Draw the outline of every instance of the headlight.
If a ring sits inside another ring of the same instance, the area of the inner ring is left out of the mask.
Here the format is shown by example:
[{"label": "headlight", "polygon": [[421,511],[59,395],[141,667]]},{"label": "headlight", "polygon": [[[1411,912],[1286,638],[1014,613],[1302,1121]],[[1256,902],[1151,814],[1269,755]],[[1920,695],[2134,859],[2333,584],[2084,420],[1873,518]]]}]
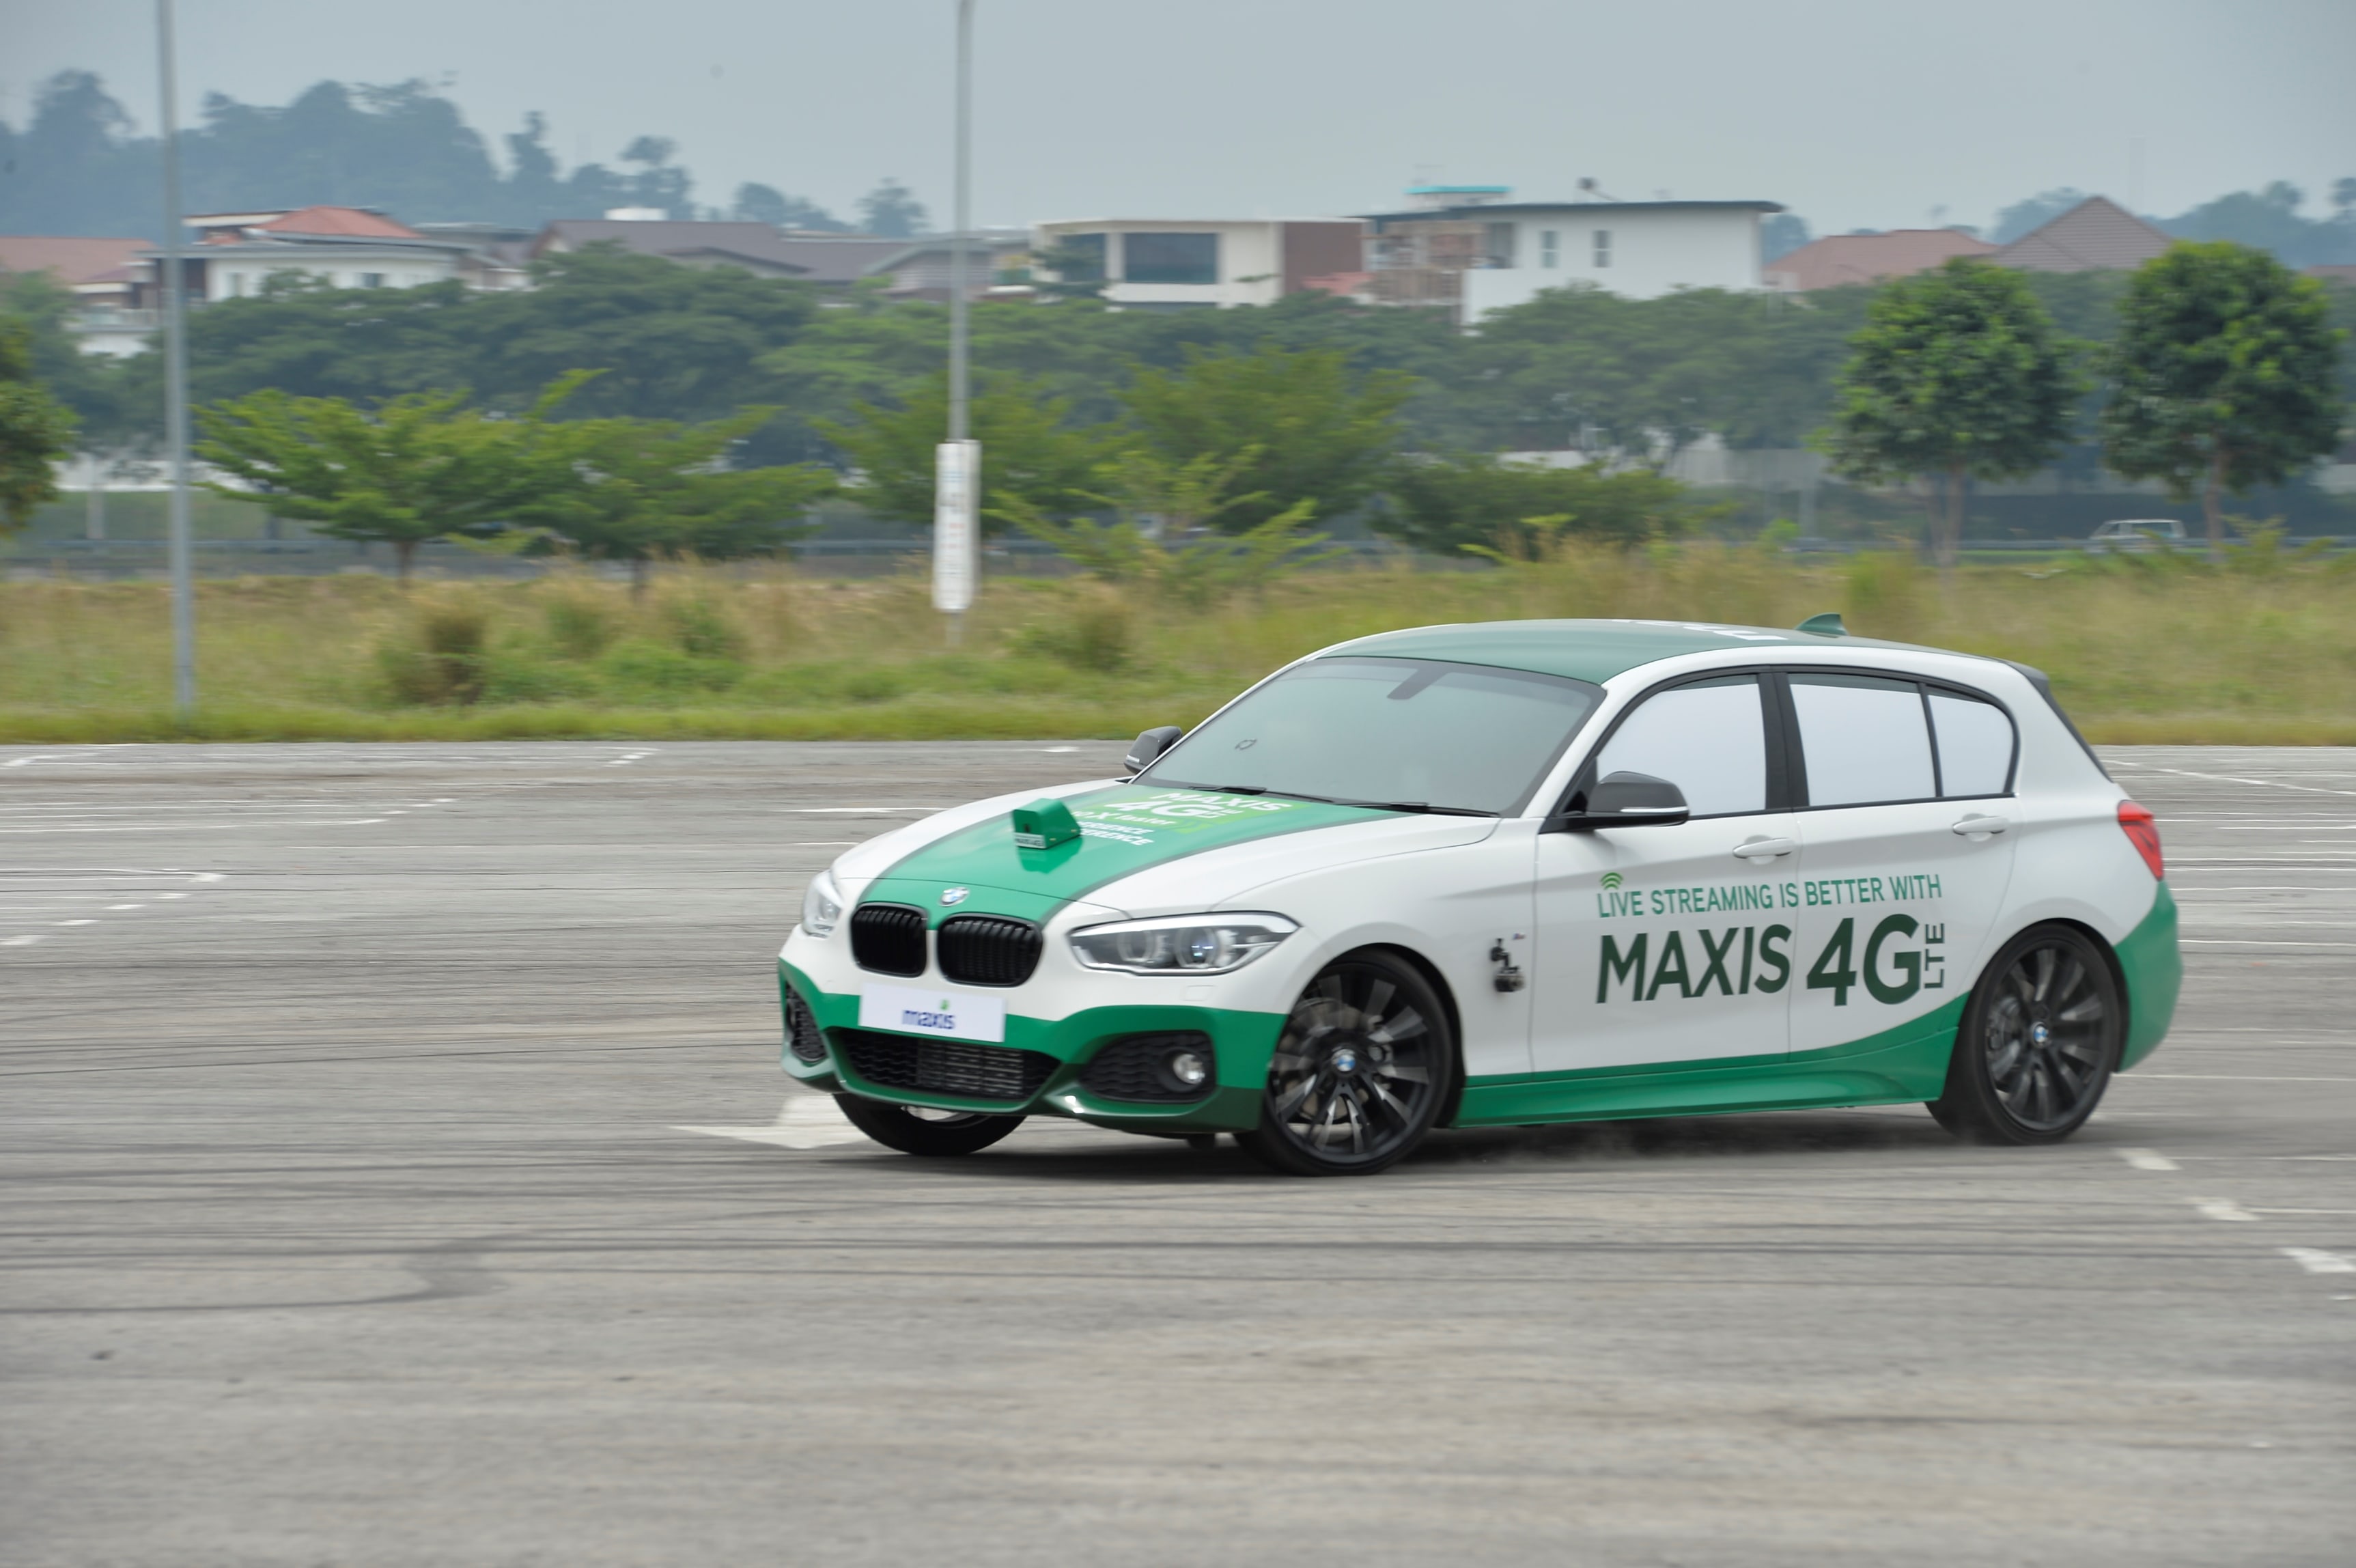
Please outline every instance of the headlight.
[{"label": "headlight", "polygon": [[843,898],[830,868],[811,880],[806,891],[801,918],[801,925],[807,933],[815,938],[826,938],[835,929],[843,913]]},{"label": "headlight", "polygon": [[1088,967],[1140,973],[1225,973],[1239,969],[1270,950],[1299,929],[1294,922],[1278,914],[1257,913],[1234,915],[1202,915],[1115,922],[1073,931],[1068,939],[1078,961]]}]

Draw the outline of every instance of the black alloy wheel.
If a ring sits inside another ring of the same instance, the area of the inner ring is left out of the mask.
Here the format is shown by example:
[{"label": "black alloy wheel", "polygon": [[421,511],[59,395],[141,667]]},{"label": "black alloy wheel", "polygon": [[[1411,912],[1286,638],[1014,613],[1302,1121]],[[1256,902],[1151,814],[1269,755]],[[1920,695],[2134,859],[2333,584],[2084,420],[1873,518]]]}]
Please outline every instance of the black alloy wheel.
[{"label": "black alloy wheel", "polygon": [[1281,1173],[1309,1176],[1369,1174],[1386,1168],[1406,1155],[1433,1125],[1454,1081],[1457,1060],[1445,1011],[1429,983],[1408,962],[1369,949],[1337,959],[1318,974],[1291,1010],[1272,1058],[1259,1125],[1237,1141],[1262,1163]]},{"label": "black alloy wheel", "polygon": [[2096,1109],[2116,1064],[2124,1039],[2126,1014],[2120,989],[2105,955],[2089,936],[2072,926],[2034,927],[2008,943],[1984,972],[1966,1006],[1943,1095],[1928,1104],[1934,1117],[1952,1133],[1976,1142],[2016,1144],[2056,1143],[2075,1132]]},{"label": "black alloy wheel", "polygon": [[925,1157],[947,1157],[971,1155],[1007,1137],[1025,1121],[1023,1116],[966,1112],[894,1104],[849,1094],[836,1094],[835,1099],[847,1120],[870,1138],[899,1152]]}]

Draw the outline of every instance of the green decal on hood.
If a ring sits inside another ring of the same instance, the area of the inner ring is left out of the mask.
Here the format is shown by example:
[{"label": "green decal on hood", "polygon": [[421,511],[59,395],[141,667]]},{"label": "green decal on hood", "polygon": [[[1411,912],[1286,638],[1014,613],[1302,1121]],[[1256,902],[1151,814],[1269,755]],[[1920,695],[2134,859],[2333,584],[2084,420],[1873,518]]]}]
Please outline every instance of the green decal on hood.
[{"label": "green decal on hood", "polygon": [[1042,850],[1020,847],[1011,814],[994,817],[921,847],[886,870],[863,894],[862,902],[910,902],[926,909],[936,921],[950,913],[982,910],[1043,920],[1058,907],[1108,883],[1166,861],[1260,838],[1396,815],[1381,810],[1284,798],[1119,785],[1064,800],[1080,828],[1080,836]]}]

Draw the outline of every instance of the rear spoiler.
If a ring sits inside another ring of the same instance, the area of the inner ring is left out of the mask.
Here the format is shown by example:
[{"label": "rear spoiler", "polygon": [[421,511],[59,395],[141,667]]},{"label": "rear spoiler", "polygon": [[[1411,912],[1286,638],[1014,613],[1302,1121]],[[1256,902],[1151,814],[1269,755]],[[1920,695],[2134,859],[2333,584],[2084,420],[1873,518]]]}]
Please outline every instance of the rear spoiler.
[{"label": "rear spoiler", "polygon": [[2102,761],[2063,709],[2055,696],[2049,677],[2042,671],[2018,661],[2004,660],[2011,667],[2027,678],[2043,698],[2055,715],[2105,779],[2111,778]]}]

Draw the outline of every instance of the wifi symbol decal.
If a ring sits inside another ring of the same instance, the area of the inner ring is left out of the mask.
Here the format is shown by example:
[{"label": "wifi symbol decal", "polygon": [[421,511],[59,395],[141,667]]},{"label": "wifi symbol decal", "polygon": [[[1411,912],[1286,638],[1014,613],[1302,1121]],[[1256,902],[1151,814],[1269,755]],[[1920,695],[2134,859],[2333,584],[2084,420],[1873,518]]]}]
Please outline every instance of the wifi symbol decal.
[{"label": "wifi symbol decal", "polygon": [[1607,890],[1616,890],[1622,886],[1623,878],[1620,873],[1613,872],[1604,874],[1601,882],[1602,887]]}]

